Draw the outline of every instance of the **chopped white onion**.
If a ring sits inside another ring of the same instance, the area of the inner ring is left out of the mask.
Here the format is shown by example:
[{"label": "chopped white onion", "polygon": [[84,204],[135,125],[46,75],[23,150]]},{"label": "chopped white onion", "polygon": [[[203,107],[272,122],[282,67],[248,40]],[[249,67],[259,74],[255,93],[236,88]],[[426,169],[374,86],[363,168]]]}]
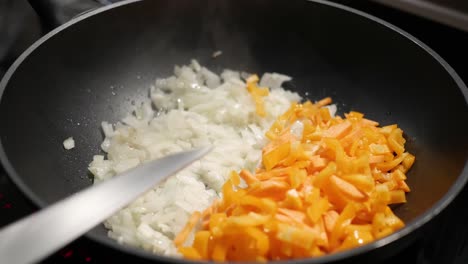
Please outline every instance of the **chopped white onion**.
[{"label": "chopped white onion", "polygon": [[73,138],[74,137],[70,137],[68,138],[63,141],[63,145],[66,150],[69,150],[74,148],[75,146],[75,142]]},{"label": "chopped white onion", "polygon": [[284,82],[292,80],[293,79],[289,76],[285,75],[276,73],[265,73],[262,77],[259,84],[263,87],[268,87],[271,89],[276,89],[281,88],[281,87]]}]

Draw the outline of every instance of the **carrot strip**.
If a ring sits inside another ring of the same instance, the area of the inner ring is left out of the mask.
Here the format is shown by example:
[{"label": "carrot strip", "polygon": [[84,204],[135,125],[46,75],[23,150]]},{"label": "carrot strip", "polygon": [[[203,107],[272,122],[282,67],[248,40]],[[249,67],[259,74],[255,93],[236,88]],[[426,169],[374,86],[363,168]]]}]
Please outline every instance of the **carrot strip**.
[{"label": "carrot strip", "polygon": [[339,216],[339,215],[336,211],[332,210],[333,211],[327,211],[329,212],[325,213],[323,217],[326,230],[329,233],[333,232],[335,225],[336,222]]},{"label": "carrot strip", "polygon": [[297,223],[303,223],[306,218],[306,216],[304,212],[297,211],[284,208],[278,208],[278,213],[285,215],[289,217],[295,221]]},{"label": "carrot strip", "polygon": [[314,169],[320,169],[324,168],[327,164],[327,162],[325,158],[320,157],[320,155],[315,155],[310,157],[311,165]]},{"label": "carrot strip", "polygon": [[195,211],[191,216],[188,222],[182,231],[178,234],[174,240],[174,244],[178,247],[180,247],[185,241],[189,235],[190,233],[198,222],[201,216],[201,213],[197,211]]},{"label": "carrot strip", "polygon": [[255,182],[256,182],[260,181],[255,177],[248,171],[244,169],[245,170],[241,170],[241,172],[239,174],[242,179],[248,184],[251,184]]},{"label": "carrot strip", "polygon": [[193,247],[197,252],[199,254],[201,259],[208,259],[209,253],[209,242],[211,235],[212,234],[208,231],[200,231],[195,234],[194,242],[193,243]]},{"label": "carrot strip", "polygon": [[385,156],[381,155],[371,155],[369,158],[369,163],[372,164],[385,162]]},{"label": "carrot strip", "polygon": [[330,183],[335,185],[341,192],[343,195],[347,197],[357,201],[361,201],[367,197],[361,192],[355,186],[348,182],[334,175],[333,175],[331,176],[330,177]]},{"label": "carrot strip", "polygon": [[320,107],[331,104],[332,102],[332,101],[331,97],[327,97],[323,99],[322,99],[315,104]]},{"label": "carrot strip", "polygon": [[334,125],[323,132],[323,137],[338,138],[338,139],[343,137],[344,135],[350,131],[352,127],[352,123],[349,121],[345,121],[345,122]]},{"label": "carrot strip", "polygon": [[202,258],[202,257],[199,252],[198,252],[196,248],[190,247],[179,247],[178,249],[179,251],[185,258],[193,260],[201,260]]}]

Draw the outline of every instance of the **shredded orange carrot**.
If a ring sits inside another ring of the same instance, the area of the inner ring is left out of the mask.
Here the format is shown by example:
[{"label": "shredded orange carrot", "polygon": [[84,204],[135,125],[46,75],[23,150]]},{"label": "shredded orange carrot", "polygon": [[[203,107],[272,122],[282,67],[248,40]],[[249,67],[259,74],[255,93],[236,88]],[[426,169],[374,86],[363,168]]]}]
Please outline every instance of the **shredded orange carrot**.
[{"label": "shredded orange carrot", "polygon": [[[403,221],[395,215],[389,205],[406,202],[406,194],[410,189],[406,182],[406,174],[415,162],[415,156],[405,151],[403,132],[396,124],[380,127],[375,121],[364,118],[364,114],[353,111],[343,117],[337,116],[333,117],[325,106],[331,103],[331,98],[327,97],[315,103],[294,104],[275,121],[266,135],[270,141],[263,149],[262,166],[254,172],[243,170],[231,173],[230,177],[223,187],[223,197],[202,213],[195,212],[186,226],[174,241],[181,254],[187,259],[222,261],[258,261],[281,260],[320,256],[362,245],[388,235],[404,226]],[[257,114],[262,115],[261,97],[267,93],[257,86],[258,77],[254,75],[247,79],[248,88],[257,104]],[[300,120],[304,125],[302,137],[290,133],[291,124]],[[193,244],[189,246],[182,246],[191,232],[195,232]],[[198,221],[202,223],[201,228],[196,229]]]},{"label": "shredded orange carrot", "polygon": [[174,244],[177,246],[181,246],[187,238],[189,235],[192,229],[194,228],[201,216],[200,212],[197,211],[193,213],[187,224],[184,228],[178,235],[174,240]]},{"label": "shredded orange carrot", "polygon": [[347,133],[351,128],[352,130],[352,123],[348,121],[344,121],[344,122],[336,124],[332,126],[323,132],[323,137],[340,138],[347,134]]},{"label": "shredded orange carrot", "polygon": [[332,99],[329,97],[327,97],[317,102],[317,105],[321,107],[322,106],[328,105],[332,103]]}]

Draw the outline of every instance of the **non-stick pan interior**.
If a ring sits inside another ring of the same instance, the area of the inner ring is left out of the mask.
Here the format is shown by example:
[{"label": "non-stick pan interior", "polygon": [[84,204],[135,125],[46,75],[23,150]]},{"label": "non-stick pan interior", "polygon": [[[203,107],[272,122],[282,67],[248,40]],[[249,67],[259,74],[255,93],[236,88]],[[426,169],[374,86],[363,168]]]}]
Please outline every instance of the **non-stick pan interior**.
[{"label": "non-stick pan interior", "polygon": [[[91,184],[87,166],[95,153],[100,152],[100,144],[103,138],[100,128],[101,121],[116,122],[147,98],[149,89],[156,78],[170,75],[175,64],[187,64],[193,58],[217,72],[225,68],[261,74],[266,71],[284,73],[295,78],[285,86],[313,100],[331,95],[341,114],[350,110],[360,111],[383,125],[397,123],[406,133],[408,150],[416,155],[416,163],[408,175],[408,183],[412,190],[407,203],[396,208],[396,213],[406,221],[416,221],[426,211],[432,209],[439,200],[453,198],[460,186],[447,193],[461,174],[466,162],[468,147],[466,88],[445,63],[418,43],[386,25],[350,11],[318,2],[249,0],[223,1],[212,0],[198,1],[162,1],[138,1],[115,7],[103,12],[92,12],[70,23],[40,41],[18,61],[2,83],[4,90],[0,106],[0,134],[5,166],[13,179],[34,202],[42,206],[58,200]],[[76,148],[68,151],[62,147],[63,140],[71,136],[76,140]],[[104,227],[93,229],[90,236],[101,239],[107,239]],[[215,59],[210,54],[220,49],[223,54]]]}]

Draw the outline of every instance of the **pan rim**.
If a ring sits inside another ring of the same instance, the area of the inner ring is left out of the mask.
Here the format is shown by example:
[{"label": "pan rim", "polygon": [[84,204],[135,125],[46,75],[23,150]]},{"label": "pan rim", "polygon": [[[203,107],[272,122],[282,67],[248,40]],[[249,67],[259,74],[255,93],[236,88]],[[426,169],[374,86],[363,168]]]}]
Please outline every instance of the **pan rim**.
[{"label": "pan rim", "polygon": [[[325,263],[337,261],[369,252],[375,249],[383,247],[407,236],[411,233],[419,229],[444,210],[458,195],[465,186],[468,181],[468,161],[466,161],[463,169],[456,180],[445,194],[432,206],[397,232],[368,244],[352,249],[315,258],[311,258],[302,260],[294,260],[295,263]],[[361,17],[381,25],[391,30],[417,45],[430,56],[438,62],[454,81],[463,94],[466,103],[468,104],[468,88],[460,77],[452,67],[436,52],[424,43],[406,31],[384,20],[362,11],[344,5],[324,0],[303,0],[306,2],[310,2],[336,8]],[[18,57],[5,74],[0,83],[0,104],[3,97],[4,92],[11,78],[14,74],[16,70],[29,55],[46,41],[72,25],[90,17],[106,11],[126,5],[144,1],[146,0],[125,0],[90,11],[79,16],[54,29],[46,34],[35,42],[25,51]],[[48,204],[36,195],[23,181],[10,162],[5,153],[1,139],[0,142],[0,160],[9,177],[15,184],[32,203],[41,208],[45,208]],[[112,241],[87,233],[84,236],[108,247],[122,251],[126,253],[147,259],[174,262],[186,261],[173,258],[156,255],[138,248],[124,246]],[[277,261],[277,263],[290,263],[290,261]]]}]

